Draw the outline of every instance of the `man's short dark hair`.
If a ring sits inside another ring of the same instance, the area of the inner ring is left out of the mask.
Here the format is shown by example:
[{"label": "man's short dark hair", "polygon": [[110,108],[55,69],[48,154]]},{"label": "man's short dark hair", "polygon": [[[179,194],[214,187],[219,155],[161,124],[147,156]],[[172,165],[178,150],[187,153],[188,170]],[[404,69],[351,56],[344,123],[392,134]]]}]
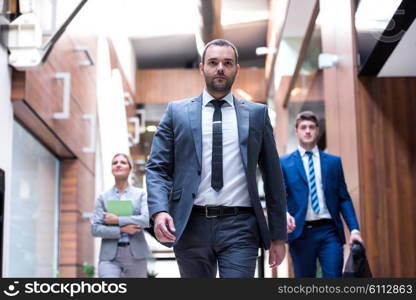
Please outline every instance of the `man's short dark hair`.
[{"label": "man's short dark hair", "polygon": [[236,46],[232,43],[226,40],[222,39],[215,39],[206,44],[202,56],[202,64],[204,64],[205,56],[206,52],[209,47],[214,45],[217,46],[228,46],[232,48],[235,54],[235,63],[238,64],[238,56],[239,58],[238,52]]},{"label": "man's short dark hair", "polygon": [[311,111],[303,111],[298,114],[297,114],[296,118],[296,122],[295,127],[297,128],[300,122],[305,120],[314,122],[317,127],[319,127],[318,119],[316,115]]}]

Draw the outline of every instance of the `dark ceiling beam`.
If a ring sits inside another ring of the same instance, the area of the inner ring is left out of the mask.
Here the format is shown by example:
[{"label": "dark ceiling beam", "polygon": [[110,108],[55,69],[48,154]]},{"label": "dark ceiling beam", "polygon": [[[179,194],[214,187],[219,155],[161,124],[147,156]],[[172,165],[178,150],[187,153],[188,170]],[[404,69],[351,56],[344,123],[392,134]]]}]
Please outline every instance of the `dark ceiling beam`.
[{"label": "dark ceiling beam", "polygon": [[[224,34],[223,29],[221,23],[221,0],[199,0],[198,5],[200,15],[200,19],[199,38],[197,34],[197,44],[199,51],[201,48],[201,41],[204,45],[214,39],[224,38]],[[198,38],[200,43],[198,46]]]},{"label": "dark ceiling beam", "polygon": [[416,0],[403,0],[388,24],[394,24],[393,28],[386,28],[378,40],[375,46],[365,62],[361,67],[359,71],[359,76],[377,76],[401,40],[404,35],[416,18]]},{"label": "dark ceiling beam", "polygon": [[283,34],[284,28],[288,13],[290,4],[290,0],[269,0],[269,6],[270,16],[269,21],[267,37],[267,47],[272,50],[269,54],[267,54],[265,65],[266,94],[266,97],[268,97],[270,93],[272,80],[273,80],[274,68],[276,61],[277,54]]}]

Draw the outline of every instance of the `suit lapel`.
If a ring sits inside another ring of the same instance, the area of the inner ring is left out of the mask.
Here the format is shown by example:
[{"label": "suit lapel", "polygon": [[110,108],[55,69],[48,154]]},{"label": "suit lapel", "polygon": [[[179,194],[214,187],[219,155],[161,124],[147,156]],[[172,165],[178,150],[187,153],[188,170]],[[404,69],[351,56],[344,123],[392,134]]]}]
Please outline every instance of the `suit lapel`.
[{"label": "suit lapel", "polygon": [[199,166],[200,168],[202,165],[202,109],[202,93],[199,97],[192,99],[188,106],[188,114],[194,142],[196,154],[197,154]]},{"label": "suit lapel", "polygon": [[328,167],[327,158],[325,153],[320,151],[319,150],[320,160],[321,169],[321,173],[322,187],[324,191],[326,187],[326,182]]},{"label": "suit lapel", "polygon": [[245,169],[247,169],[248,142],[249,132],[249,110],[244,100],[240,100],[234,97],[234,104],[236,112],[238,129],[239,142],[240,146],[240,151]]},{"label": "suit lapel", "polygon": [[301,176],[301,177],[305,182],[308,186],[308,182],[305,169],[303,163],[302,158],[301,158],[299,150],[296,150],[294,153],[294,155],[295,163]]}]

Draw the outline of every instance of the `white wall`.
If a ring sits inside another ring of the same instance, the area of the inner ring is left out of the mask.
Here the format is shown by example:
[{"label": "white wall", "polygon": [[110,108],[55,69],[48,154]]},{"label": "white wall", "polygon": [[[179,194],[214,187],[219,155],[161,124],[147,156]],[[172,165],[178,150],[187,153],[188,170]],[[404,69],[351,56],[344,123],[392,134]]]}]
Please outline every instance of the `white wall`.
[{"label": "white wall", "polygon": [[66,31],[80,35],[101,35],[111,39],[123,72],[134,94],[136,86],[136,62],[134,50],[129,39],[129,33],[138,29],[131,25],[135,21],[128,16],[133,15],[137,18],[137,11],[131,12],[133,6],[138,0],[118,0],[116,6],[114,1],[110,0],[89,0],[82,9],[70,25]]},{"label": "white wall", "polygon": [[109,49],[107,39],[102,35],[98,41],[97,70],[97,98],[98,126],[100,146],[100,156],[102,160],[100,169],[103,174],[96,174],[97,178],[102,178],[101,186],[107,189],[114,185],[114,179],[111,173],[111,160],[115,153],[124,153],[129,154],[128,133],[126,113],[124,103],[124,98],[121,77],[119,71],[111,69]]},{"label": "white wall", "polygon": [[[11,197],[11,173],[12,151],[13,118],[13,112],[11,102],[11,72],[8,66],[8,55],[6,49],[0,46],[0,146],[0,168],[4,170],[6,174],[6,179],[4,215],[4,227],[3,231],[5,235],[9,234],[7,228],[8,228],[9,204]],[[3,260],[3,268],[2,273],[7,276],[7,261]],[[8,249],[7,245],[3,244],[3,258],[9,255],[4,252]],[[9,236],[4,236],[2,240],[7,241]]]},{"label": "white wall", "polygon": [[134,50],[132,45],[130,41],[127,36],[120,34],[115,35],[114,33],[111,37],[112,42],[122,69],[131,88],[133,93],[135,93],[136,85],[136,74],[137,70],[136,61]]}]

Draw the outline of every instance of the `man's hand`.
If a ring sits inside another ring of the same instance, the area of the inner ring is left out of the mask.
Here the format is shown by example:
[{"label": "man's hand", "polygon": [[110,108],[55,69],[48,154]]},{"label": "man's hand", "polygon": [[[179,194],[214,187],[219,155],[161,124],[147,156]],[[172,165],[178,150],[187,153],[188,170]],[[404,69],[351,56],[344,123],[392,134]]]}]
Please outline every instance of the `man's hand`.
[{"label": "man's hand", "polygon": [[269,250],[269,267],[272,268],[277,266],[280,265],[284,258],[286,253],[286,249],[285,242],[281,240],[276,240],[272,241],[271,246]]},{"label": "man's hand", "polygon": [[154,231],[157,238],[160,242],[174,242],[177,238],[171,233],[176,231],[173,221],[173,218],[166,212],[160,212],[156,214],[154,222]]},{"label": "man's hand", "polygon": [[116,224],[116,226],[119,222],[118,216],[112,213],[104,212],[104,223],[106,224],[113,225],[111,224]]},{"label": "man's hand", "polygon": [[120,231],[123,232],[130,234],[128,235],[133,235],[141,231],[142,230],[140,226],[135,224],[131,224],[127,225],[120,227]]},{"label": "man's hand", "polygon": [[287,233],[291,233],[296,229],[295,218],[292,216],[287,212]]},{"label": "man's hand", "polygon": [[350,235],[349,242],[349,246],[353,246],[352,245],[354,241],[359,241],[357,242],[363,243],[363,241],[361,235],[358,231],[353,231]]}]

